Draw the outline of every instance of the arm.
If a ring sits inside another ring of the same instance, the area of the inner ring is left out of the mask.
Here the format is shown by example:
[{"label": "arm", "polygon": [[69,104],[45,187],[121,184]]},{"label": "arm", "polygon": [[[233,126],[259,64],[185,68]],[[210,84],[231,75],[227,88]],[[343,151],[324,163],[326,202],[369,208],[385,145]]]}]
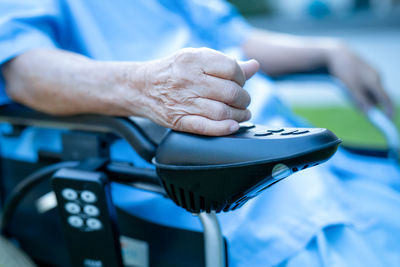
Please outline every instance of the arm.
[{"label": "arm", "polygon": [[163,126],[172,128],[177,130],[209,135],[222,135],[232,133],[238,129],[238,122],[248,120],[251,113],[246,109],[250,102],[250,97],[242,88],[247,78],[257,71],[258,65],[255,61],[248,61],[240,66],[233,60],[211,49],[182,49],[173,56],[155,61],[143,62],[110,62],[96,61],[77,54],[55,49],[41,49],[24,53],[5,64],[2,69],[6,83],[7,93],[13,100],[38,110],[53,114],[64,115],[87,113],[121,116],[140,116],[148,118]]},{"label": "arm", "polygon": [[243,48],[246,55],[251,58],[255,58],[259,61],[261,69],[270,76],[278,76],[284,74],[299,72],[304,72],[326,66],[328,54],[327,52],[335,45],[331,39],[323,38],[307,38],[261,30],[255,30],[243,44]]},{"label": "arm", "polygon": [[331,75],[335,76],[344,83],[349,90],[350,95],[361,110],[365,112],[373,105],[382,105],[388,115],[392,117],[394,109],[393,105],[383,88],[378,72],[342,42],[331,38],[303,37],[286,34],[275,33],[263,30],[255,30],[243,44],[243,49],[247,57],[256,59],[260,64],[261,69],[266,73],[272,76],[276,76],[289,73],[305,72],[321,68],[327,68]]}]

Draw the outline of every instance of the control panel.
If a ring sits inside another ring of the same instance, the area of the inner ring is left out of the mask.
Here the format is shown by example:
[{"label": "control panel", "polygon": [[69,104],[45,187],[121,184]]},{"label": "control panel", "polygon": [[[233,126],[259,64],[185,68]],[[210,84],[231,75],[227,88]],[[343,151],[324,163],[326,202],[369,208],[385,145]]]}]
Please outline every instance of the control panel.
[{"label": "control panel", "polygon": [[107,179],[103,173],[78,170],[74,169],[62,169],[54,174],[52,181],[53,188],[56,195],[58,206],[71,261],[72,266],[92,267],[115,266],[122,266],[122,259],[118,233],[116,227],[116,213],[111,201],[110,187]]}]

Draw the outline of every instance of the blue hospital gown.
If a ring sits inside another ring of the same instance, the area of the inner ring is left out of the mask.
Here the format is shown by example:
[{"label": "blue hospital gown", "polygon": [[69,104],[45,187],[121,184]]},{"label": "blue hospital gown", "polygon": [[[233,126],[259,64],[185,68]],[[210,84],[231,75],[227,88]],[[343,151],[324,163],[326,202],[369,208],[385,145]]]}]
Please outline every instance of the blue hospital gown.
[{"label": "blue hospital gown", "polygon": [[[388,160],[361,156],[340,149],[329,162],[293,175],[269,189],[237,211],[219,215],[224,234],[229,240],[229,263],[233,266],[400,266],[400,170]],[[184,47],[211,47],[241,59],[239,45],[252,30],[230,5],[218,0],[143,0],[139,1],[117,0],[110,1],[44,0],[1,0],[0,5],[0,65],[20,54],[35,48],[59,48],[82,54],[97,60],[142,61],[165,57]],[[199,221],[169,200],[149,193],[119,185],[113,185],[113,197],[116,204],[136,215],[161,224],[189,229],[200,230]],[[273,84],[267,77],[257,74],[245,85],[253,100],[251,107],[254,122],[269,125],[301,126],[304,122],[295,117],[287,107],[276,97]],[[37,149],[42,148],[58,150],[61,145],[58,131],[29,128],[25,131],[21,138],[1,138],[1,155],[18,159],[35,160]],[[148,165],[133,152],[124,141],[118,141],[112,148],[112,157],[117,160],[132,160],[138,165]],[[0,104],[10,102],[4,90],[5,85],[0,74]]]}]

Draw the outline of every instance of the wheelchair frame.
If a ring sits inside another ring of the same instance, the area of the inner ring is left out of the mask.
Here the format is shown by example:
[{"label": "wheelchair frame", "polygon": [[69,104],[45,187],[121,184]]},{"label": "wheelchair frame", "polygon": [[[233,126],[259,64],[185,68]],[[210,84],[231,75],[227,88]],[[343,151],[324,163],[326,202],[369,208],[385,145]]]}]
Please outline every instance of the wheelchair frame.
[{"label": "wheelchair frame", "polygon": [[[15,127],[21,127],[32,126],[104,133],[111,133],[123,138],[137,151],[139,155],[150,162],[155,153],[156,145],[152,139],[132,120],[128,118],[113,117],[89,115],[65,117],[57,117],[30,110],[30,109],[18,105],[14,104],[0,107],[0,121],[9,123]],[[202,212],[197,215],[203,228],[205,255],[205,262],[207,267],[220,267],[227,266],[225,255],[225,245],[218,220],[214,212],[208,213]],[[106,172],[110,173],[111,181],[125,184],[159,194],[166,196],[163,188],[160,184],[155,170],[141,170],[133,167],[129,169],[121,168],[110,163],[105,167]],[[17,186],[11,194],[11,200],[5,203],[1,224],[1,229],[4,230],[11,216],[10,212],[17,206],[23,195],[42,180],[40,179],[28,179]],[[53,172],[61,167],[66,167],[65,164],[54,168],[49,172]]]}]

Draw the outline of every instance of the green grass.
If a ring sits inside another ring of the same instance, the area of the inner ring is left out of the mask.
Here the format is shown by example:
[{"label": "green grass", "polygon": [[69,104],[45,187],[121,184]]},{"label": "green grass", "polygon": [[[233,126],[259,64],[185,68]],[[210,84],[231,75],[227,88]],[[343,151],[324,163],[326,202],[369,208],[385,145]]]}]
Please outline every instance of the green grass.
[{"label": "green grass", "polygon": [[[328,128],[343,140],[344,144],[361,147],[380,148],[386,148],[386,143],[382,134],[372,126],[364,116],[358,111],[349,107],[294,107],[293,109],[295,113],[305,118],[314,125],[318,127]],[[400,106],[396,110],[395,123],[398,129],[400,129]]]}]

